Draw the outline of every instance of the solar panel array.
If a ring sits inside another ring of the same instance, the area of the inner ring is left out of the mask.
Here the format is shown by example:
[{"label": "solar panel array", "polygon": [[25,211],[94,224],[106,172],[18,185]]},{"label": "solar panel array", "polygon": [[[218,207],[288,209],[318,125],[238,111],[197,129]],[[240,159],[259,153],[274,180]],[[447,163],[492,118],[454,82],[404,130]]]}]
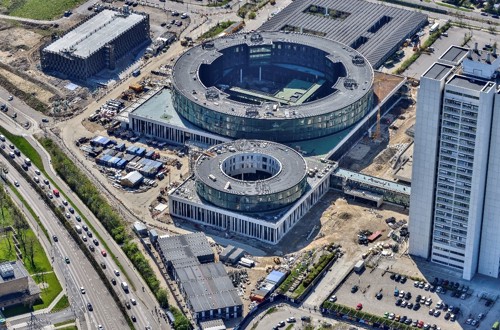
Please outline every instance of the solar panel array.
[{"label": "solar panel array", "polygon": [[296,0],[271,19],[261,26],[261,30],[275,31],[289,28],[296,31],[316,34],[346,44],[362,53],[374,67],[378,67],[408,38],[417,32],[427,21],[427,15],[417,12],[360,0],[314,0],[300,1]]}]

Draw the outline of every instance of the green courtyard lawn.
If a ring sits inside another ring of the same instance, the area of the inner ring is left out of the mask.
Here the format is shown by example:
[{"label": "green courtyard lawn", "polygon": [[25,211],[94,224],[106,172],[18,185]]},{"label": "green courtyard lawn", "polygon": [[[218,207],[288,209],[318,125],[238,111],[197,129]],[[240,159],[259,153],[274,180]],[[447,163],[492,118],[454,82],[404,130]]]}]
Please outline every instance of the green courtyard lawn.
[{"label": "green courtyard lawn", "polygon": [[86,2],[83,0],[0,0],[0,6],[6,8],[8,15],[41,20],[50,20],[62,16],[66,10],[70,10],[80,4]]}]

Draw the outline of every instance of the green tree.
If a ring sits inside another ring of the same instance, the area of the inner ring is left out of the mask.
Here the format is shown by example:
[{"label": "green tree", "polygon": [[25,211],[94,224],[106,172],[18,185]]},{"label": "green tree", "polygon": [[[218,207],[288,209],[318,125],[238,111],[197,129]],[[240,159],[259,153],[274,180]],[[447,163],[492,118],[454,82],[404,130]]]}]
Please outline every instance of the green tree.
[{"label": "green tree", "polygon": [[165,288],[161,288],[157,291],[156,296],[161,308],[167,308],[168,306],[168,293],[166,289]]},{"label": "green tree", "polygon": [[250,19],[255,19],[256,18],[256,14],[253,10],[251,13],[250,11],[249,18]]}]

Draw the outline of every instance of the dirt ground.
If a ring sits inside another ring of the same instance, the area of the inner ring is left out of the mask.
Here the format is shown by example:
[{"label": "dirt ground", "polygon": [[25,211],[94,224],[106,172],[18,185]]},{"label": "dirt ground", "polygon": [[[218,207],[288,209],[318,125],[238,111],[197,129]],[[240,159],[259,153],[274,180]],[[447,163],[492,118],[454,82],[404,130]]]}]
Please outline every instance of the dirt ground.
[{"label": "dirt ground", "polygon": [[389,180],[394,180],[394,171],[392,167],[395,157],[404,147],[409,145],[414,139],[406,133],[415,123],[416,108],[414,102],[407,102],[398,104],[389,114],[381,118],[381,125],[380,136],[377,140],[365,138],[360,141],[355,145],[351,149],[340,161],[340,167]]}]

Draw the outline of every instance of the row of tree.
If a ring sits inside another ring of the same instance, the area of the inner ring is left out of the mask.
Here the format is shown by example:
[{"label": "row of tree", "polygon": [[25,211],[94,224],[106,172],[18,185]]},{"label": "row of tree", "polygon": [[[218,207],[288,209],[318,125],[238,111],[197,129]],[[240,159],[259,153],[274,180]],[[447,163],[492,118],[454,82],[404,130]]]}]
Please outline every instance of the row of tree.
[{"label": "row of tree", "polygon": [[[52,157],[52,164],[57,172],[93,213],[99,220],[117,243],[121,245],[122,249],[144,279],[151,290],[155,295],[161,307],[164,308],[168,307],[168,294],[165,288],[162,288],[151,266],[134,241],[133,243],[131,231],[127,230],[126,223],[110,205],[106,199],[101,195],[98,189],[87,177],[66,155],[55,143],[54,141],[48,138],[42,138],[40,141]],[[182,313],[179,317],[183,323],[183,317],[188,324],[190,323]]]}]

